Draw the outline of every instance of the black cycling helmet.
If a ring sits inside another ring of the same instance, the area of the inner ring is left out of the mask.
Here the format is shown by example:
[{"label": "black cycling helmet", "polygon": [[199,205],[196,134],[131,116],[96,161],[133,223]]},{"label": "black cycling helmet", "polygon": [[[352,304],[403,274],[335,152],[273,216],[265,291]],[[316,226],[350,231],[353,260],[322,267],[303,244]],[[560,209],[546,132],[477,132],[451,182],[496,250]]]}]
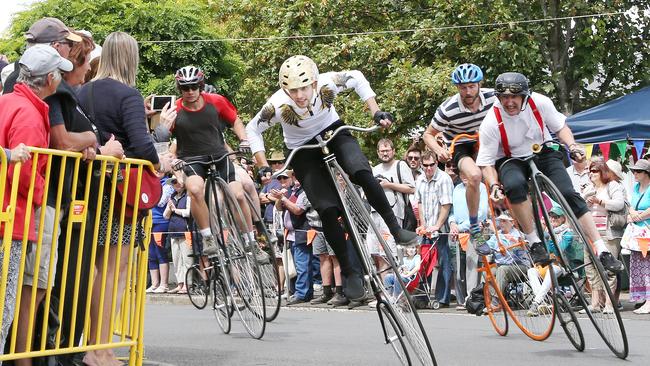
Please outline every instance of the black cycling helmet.
[{"label": "black cycling helmet", "polygon": [[190,85],[198,85],[202,87],[204,83],[204,74],[200,68],[192,66],[186,66],[181,68],[176,72],[175,77],[177,86]]},{"label": "black cycling helmet", "polygon": [[530,95],[529,85],[529,81],[523,74],[514,72],[507,72],[499,75],[496,80],[495,87],[495,92],[497,96],[506,95],[520,95],[526,97]]}]

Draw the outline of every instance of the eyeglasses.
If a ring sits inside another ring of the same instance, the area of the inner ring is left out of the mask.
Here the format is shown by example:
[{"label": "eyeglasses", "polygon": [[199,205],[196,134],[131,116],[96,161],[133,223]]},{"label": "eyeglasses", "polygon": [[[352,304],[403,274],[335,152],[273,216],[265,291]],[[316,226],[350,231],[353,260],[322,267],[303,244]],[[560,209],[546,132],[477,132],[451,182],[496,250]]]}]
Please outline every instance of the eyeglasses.
[{"label": "eyeglasses", "polygon": [[422,163],[422,166],[425,168],[433,167],[437,165],[437,163],[432,163],[428,164]]},{"label": "eyeglasses", "polygon": [[416,156],[407,156],[407,160],[411,160],[418,161],[420,160],[420,157]]},{"label": "eyeglasses", "polygon": [[192,90],[197,90],[199,89],[199,85],[197,84],[193,84],[189,85],[180,85],[179,88],[182,91],[186,92]]},{"label": "eyeglasses", "polygon": [[525,86],[520,83],[497,83],[495,89],[496,92],[500,94],[508,93],[511,94],[519,94],[523,92],[524,91],[524,87]]},{"label": "eyeglasses", "polygon": [[453,164],[454,163],[446,163],[445,166],[447,168],[452,168],[454,167]]}]

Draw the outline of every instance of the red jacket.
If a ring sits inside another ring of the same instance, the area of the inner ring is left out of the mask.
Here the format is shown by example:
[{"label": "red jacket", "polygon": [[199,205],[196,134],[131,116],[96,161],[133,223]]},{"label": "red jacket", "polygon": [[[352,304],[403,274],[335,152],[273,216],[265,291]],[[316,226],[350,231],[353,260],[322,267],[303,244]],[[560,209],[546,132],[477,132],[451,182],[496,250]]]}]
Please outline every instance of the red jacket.
[{"label": "red jacket", "polygon": [[[42,100],[28,87],[21,83],[15,85],[14,92],[0,96],[0,146],[12,149],[21,143],[33,147],[47,148],[49,144],[49,132],[50,128],[48,112],[50,107]],[[33,201],[31,207],[26,207],[31,178],[33,158],[23,164],[20,173],[17,200],[14,221],[13,240],[23,240],[25,220],[27,208],[31,211],[28,235],[29,241],[36,241],[34,209],[40,206],[45,185],[44,177],[47,157],[42,155],[38,159],[35,179]],[[14,173],[14,167],[12,163],[8,168],[5,192],[2,206],[5,211],[9,203]],[[0,229],[4,231],[4,224]]]}]

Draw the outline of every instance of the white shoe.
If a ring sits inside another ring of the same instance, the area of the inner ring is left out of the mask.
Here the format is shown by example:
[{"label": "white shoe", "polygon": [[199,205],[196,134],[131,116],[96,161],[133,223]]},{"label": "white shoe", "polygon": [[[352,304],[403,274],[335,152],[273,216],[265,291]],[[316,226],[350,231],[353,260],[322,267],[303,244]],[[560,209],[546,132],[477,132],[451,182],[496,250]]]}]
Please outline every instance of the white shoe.
[{"label": "white shoe", "polygon": [[154,293],[157,288],[157,287],[152,286],[148,288],[147,288],[145,292],[148,293]]}]

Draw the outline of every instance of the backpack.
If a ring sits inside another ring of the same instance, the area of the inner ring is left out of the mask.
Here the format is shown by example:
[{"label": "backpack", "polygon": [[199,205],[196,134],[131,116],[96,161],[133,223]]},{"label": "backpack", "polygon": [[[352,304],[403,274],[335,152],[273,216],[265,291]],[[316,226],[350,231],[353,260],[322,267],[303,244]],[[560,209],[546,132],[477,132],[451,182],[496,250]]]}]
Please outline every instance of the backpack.
[{"label": "backpack", "polygon": [[[411,231],[415,231],[418,225],[418,221],[416,217],[411,203],[407,195],[401,192],[404,202],[404,218],[402,224],[403,229]],[[400,169],[400,164],[403,160],[398,160],[397,167],[397,175],[399,183],[402,184]]]},{"label": "backpack", "polygon": [[485,308],[484,287],[484,283],[482,283],[472,290],[465,303],[466,310],[470,313],[479,316],[483,314],[483,309]]}]

